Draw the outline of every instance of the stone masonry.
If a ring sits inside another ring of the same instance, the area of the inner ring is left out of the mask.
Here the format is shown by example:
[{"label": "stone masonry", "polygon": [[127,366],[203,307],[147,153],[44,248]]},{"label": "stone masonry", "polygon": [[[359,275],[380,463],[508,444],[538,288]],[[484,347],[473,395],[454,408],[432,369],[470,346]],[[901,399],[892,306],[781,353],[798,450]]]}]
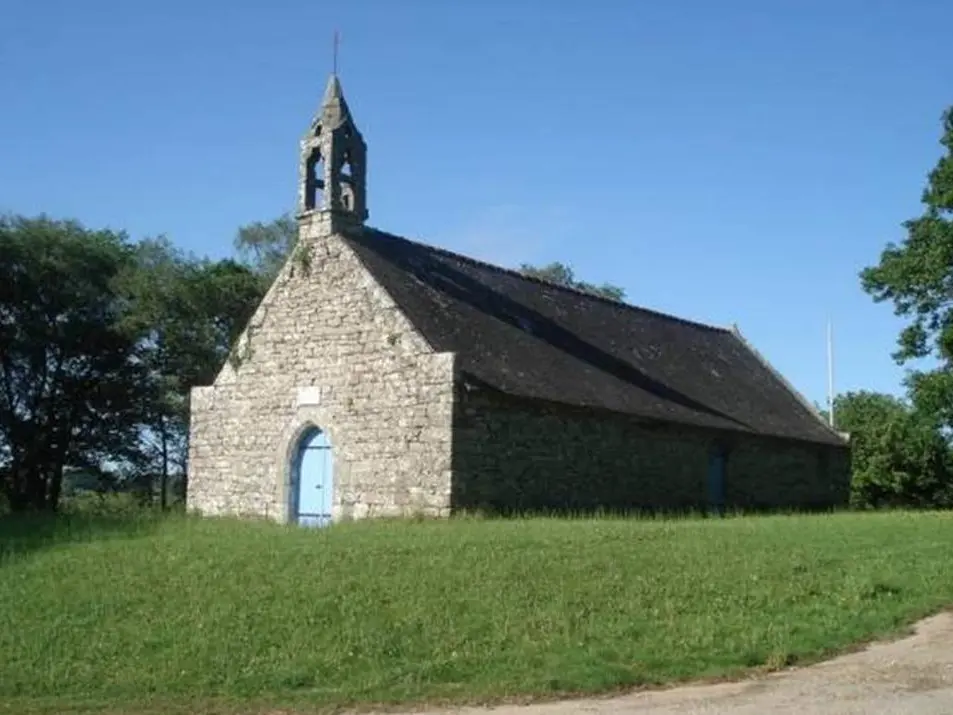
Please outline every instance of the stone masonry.
[{"label": "stone masonry", "polygon": [[845,449],[740,433],[698,429],[680,425],[651,423],[628,416],[513,398],[504,395],[459,388],[454,424],[453,501],[454,509],[500,511],[632,510],[663,511],[705,510],[709,507],[706,483],[709,457],[715,448],[726,452],[725,507],[754,511],[779,508],[822,509],[847,503],[850,481],[849,454]]},{"label": "stone masonry", "polygon": [[384,290],[375,283],[346,244],[332,230],[332,218],[318,213],[302,223],[298,252],[286,263],[237,345],[237,359],[226,364],[212,386],[193,389],[188,507],[205,514],[257,515],[282,521],[287,518],[290,464],[299,436],[312,424],[330,435],[335,468],[334,520],[383,515],[446,515],[449,509],[453,355],[435,353],[407,321]]}]

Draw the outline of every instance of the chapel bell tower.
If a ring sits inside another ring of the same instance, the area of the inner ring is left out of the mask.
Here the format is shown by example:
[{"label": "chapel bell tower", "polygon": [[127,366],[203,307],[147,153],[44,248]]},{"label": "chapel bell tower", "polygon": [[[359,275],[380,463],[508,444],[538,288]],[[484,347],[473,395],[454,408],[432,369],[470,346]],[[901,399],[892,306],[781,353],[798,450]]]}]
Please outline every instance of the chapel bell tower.
[{"label": "chapel bell tower", "polygon": [[329,79],[320,110],[301,142],[298,213],[300,217],[321,213],[329,214],[332,221],[351,226],[362,226],[368,216],[366,201],[366,145],[352,118],[337,75],[333,73]]}]

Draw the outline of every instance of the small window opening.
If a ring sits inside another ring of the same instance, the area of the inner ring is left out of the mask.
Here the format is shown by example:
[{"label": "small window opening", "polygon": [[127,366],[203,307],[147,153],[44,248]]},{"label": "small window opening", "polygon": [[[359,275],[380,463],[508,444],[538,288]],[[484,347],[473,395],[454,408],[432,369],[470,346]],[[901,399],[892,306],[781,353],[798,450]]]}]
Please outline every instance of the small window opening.
[{"label": "small window opening", "polygon": [[322,205],[325,186],[323,175],[322,157],[319,149],[315,149],[309,158],[307,164],[305,192],[305,208],[310,210],[317,208]]}]

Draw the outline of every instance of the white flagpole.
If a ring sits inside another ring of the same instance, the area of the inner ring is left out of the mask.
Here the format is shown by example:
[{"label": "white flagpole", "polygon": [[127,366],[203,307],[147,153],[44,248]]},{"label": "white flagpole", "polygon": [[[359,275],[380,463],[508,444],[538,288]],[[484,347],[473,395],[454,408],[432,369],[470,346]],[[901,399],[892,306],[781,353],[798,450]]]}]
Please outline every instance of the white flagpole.
[{"label": "white flagpole", "polygon": [[832,428],[834,424],[834,379],[833,356],[833,340],[832,321],[828,315],[827,328],[827,346],[828,390],[828,403],[829,423]]}]

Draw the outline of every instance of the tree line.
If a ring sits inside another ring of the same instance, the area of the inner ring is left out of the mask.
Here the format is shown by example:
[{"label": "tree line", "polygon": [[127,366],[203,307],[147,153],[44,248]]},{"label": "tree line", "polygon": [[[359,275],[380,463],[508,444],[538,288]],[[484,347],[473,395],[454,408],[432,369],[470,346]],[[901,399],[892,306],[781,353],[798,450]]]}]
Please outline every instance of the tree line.
[{"label": "tree line", "polygon": [[[294,218],[286,213],[274,220],[241,226],[234,241],[235,256],[217,261],[187,253],[162,236],[133,241],[124,232],[90,229],[73,220],[9,215],[0,217],[0,509],[56,511],[66,490],[80,484],[102,490],[126,488],[165,508],[171,499],[181,500],[187,487],[189,389],[212,382],[245,324],[293,248],[297,236]],[[835,398],[835,427],[852,434],[854,507],[953,507],[953,122],[953,106],[942,116],[942,155],[928,175],[921,215],[904,222],[905,239],[886,245],[877,262],[860,273],[860,287],[876,301],[889,303],[905,321],[893,359],[907,367],[903,398],[862,390]],[[558,262],[543,266],[521,265],[523,273],[615,300],[626,299],[621,287],[578,280],[569,266]]]}]

